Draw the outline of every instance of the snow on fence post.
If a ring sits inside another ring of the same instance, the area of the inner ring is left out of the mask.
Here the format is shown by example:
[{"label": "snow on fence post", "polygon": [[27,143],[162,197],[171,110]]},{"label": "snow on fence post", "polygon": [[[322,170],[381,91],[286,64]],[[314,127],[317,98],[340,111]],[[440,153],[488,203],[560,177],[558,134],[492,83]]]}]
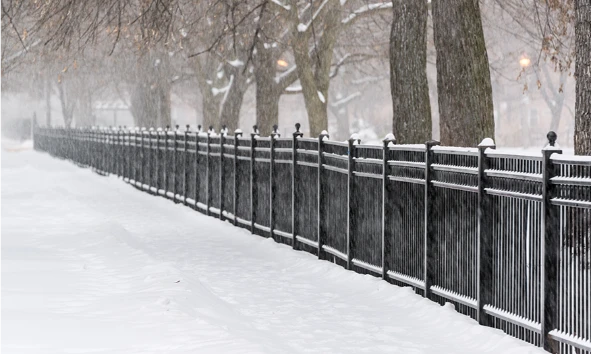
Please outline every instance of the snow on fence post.
[{"label": "snow on fence post", "polygon": [[347,260],[346,268],[351,271],[352,267],[352,261],[354,249],[354,237],[353,233],[354,227],[353,223],[355,222],[353,213],[357,205],[356,201],[355,190],[354,169],[355,171],[355,159],[357,155],[356,145],[360,143],[360,140],[357,134],[352,134],[348,141],[348,167],[347,198]]},{"label": "snow on fence post", "polygon": [[223,215],[225,210],[224,203],[224,180],[225,182],[224,173],[224,145],[225,137],[227,129],[226,125],[223,125],[220,131],[220,151],[219,174],[219,211],[220,209],[219,216],[219,220],[223,220],[224,216]]},{"label": "snow on fence post", "polygon": [[275,211],[274,204],[275,206],[276,188],[275,173],[274,169],[275,157],[275,139],[280,136],[278,132],[278,126],[273,124],[273,130],[270,137],[270,167],[269,171],[270,183],[270,209],[269,218],[270,237],[277,242],[275,238]]},{"label": "snow on fence post", "polygon": [[495,149],[496,145],[492,139],[486,137],[478,146],[478,200],[477,259],[477,320],[480,325],[493,326],[494,322],[491,316],[485,313],[484,306],[493,303],[493,296],[492,292],[493,286],[493,225],[494,221],[492,215],[491,198],[485,191],[489,183],[488,179],[485,172],[489,168],[490,160],[485,153],[488,148]]},{"label": "snow on fence post", "polygon": [[210,136],[213,131],[213,126],[209,126],[207,134],[206,145],[206,164],[205,162],[206,172],[205,176],[206,182],[206,215],[210,215],[211,196],[210,185]]},{"label": "snow on fence post", "polygon": [[551,199],[556,196],[556,186],[552,183],[551,179],[557,175],[558,166],[554,164],[551,159],[551,155],[555,153],[561,154],[562,150],[554,145],[558,136],[551,130],[547,135],[549,143],[542,151],[543,158],[542,175],[542,221],[543,241],[541,245],[541,258],[543,263],[541,273],[541,292],[542,296],[540,304],[541,324],[541,345],[544,349],[553,353],[558,352],[558,344],[549,336],[549,332],[557,328],[557,317],[558,293],[557,288],[558,274],[560,227],[560,222],[559,207],[551,205]]},{"label": "snow on fence post", "polygon": [[258,135],[258,126],[254,124],[253,128],[253,132],[251,134],[251,145],[250,168],[250,177],[251,209],[251,233],[255,234],[255,224],[257,204],[257,197],[256,199],[257,190],[255,168],[255,160],[256,138]]},{"label": "snow on fence post", "polygon": [[185,206],[188,205],[187,199],[188,197],[188,189],[189,173],[189,169],[187,168],[189,156],[188,151],[188,135],[190,131],[190,126],[188,123],[185,128],[184,137],[184,155],[183,164],[183,203]]},{"label": "snow on fence post", "polygon": [[243,134],[240,129],[236,129],[234,133],[234,154],[233,169],[234,169],[233,180],[234,189],[233,196],[233,213],[234,217],[233,221],[233,225],[237,227],[238,221],[237,213],[239,193],[238,184],[238,177],[237,179],[238,171],[238,153],[239,139]]},{"label": "snow on fence post", "polygon": [[388,162],[392,157],[392,153],[389,149],[389,144],[396,144],[396,139],[393,134],[388,134],[383,140],[382,186],[382,218],[381,222],[382,234],[381,236],[382,240],[382,279],[386,280],[389,279],[387,273],[390,268],[390,260],[392,249],[391,241],[392,239],[392,230],[386,228],[387,221],[393,218],[392,204],[388,202],[392,197],[392,191],[391,184],[388,180]]},{"label": "snow on fence post", "polygon": [[296,189],[300,183],[298,174],[297,161],[297,155],[298,139],[304,135],[300,131],[301,124],[296,122],[295,126],[296,130],[293,134],[292,151],[292,248],[296,250],[298,249],[297,244],[297,239],[296,237],[299,230],[298,220],[296,215],[296,211],[299,206],[299,201],[297,197],[297,193]]},{"label": "snow on fence post", "polygon": [[424,230],[425,234],[424,241],[424,280],[425,286],[424,297],[430,299],[431,299],[431,288],[436,266],[435,261],[435,251],[434,247],[435,243],[435,231],[434,229],[435,211],[433,207],[435,195],[431,181],[432,177],[432,162],[434,158],[434,154],[431,147],[439,145],[441,144],[437,141],[428,141],[424,143],[426,147],[425,156],[425,191],[424,195],[425,199],[424,222]]},{"label": "snow on fence post", "polygon": [[[130,133],[129,129],[125,126],[123,127],[124,139],[124,145],[126,141],[124,164],[124,180],[126,177],[128,182],[131,177],[130,164],[131,166],[130,155]],[[93,132],[91,128],[89,135],[89,149],[92,149],[92,138]],[[93,163],[93,158],[91,160],[91,166]],[[94,153],[90,156],[94,157]]]},{"label": "snow on fence post", "polygon": [[325,259],[325,254],[323,250],[323,246],[326,241],[326,186],[327,182],[326,177],[326,173],[323,173],[323,165],[325,164],[324,147],[324,140],[329,138],[328,132],[324,129],[318,137],[318,157],[317,186],[317,222],[318,244],[318,252],[317,250],[318,259]]}]

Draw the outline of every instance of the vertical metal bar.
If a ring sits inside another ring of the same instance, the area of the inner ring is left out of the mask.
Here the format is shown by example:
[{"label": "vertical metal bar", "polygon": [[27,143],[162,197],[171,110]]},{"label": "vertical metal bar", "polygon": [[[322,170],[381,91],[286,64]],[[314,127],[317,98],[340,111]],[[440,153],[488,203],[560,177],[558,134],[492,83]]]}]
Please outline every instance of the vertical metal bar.
[{"label": "vertical metal bar", "polygon": [[359,139],[354,134],[348,141],[348,173],[347,196],[347,257],[346,268],[350,270],[352,267],[352,262],[354,250],[354,237],[353,233],[355,220],[354,219],[354,212],[356,205],[354,176],[353,173],[355,169],[355,158],[357,153],[355,144],[359,143]]},{"label": "vertical metal bar", "polygon": [[172,161],[173,165],[172,167],[173,173],[173,181],[172,192],[173,196],[172,199],[176,204],[177,202],[178,188],[177,189],[179,179],[178,176],[178,140],[178,130],[179,126],[177,125],[176,124],[174,132],[173,157]]},{"label": "vertical metal bar", "polygon": [[[140,133],[140,188],[144,189],[143,188],[143,186],[145,179],[145,153],[144,140],[144,136],[145,128],[141,128]],[[136,182],[136,187],[137,185],[137,180]]]},{"label": "vertical metal bar", "polygon": [[486,149],[496,147],[493,141],[485,139],[478,147],[479,152],[478,159],[478,221],[477,230],[478,234],[477,245],[477,320],[480,325],[493,326],[492,317],[486,314],[483,309],[486,304],[492,304],[493,274],[492,266],[493,248],[493,231],[494,223],[491,206],[492,204],[491,197],[486,193],[485,189],[488,185],[488,181],[485,170],[489,168],[490,161],[486,154]]},{"label": "vertical metal bar", "polygon": [[541,314],[541,335],[542,347],[546,350],[552,352],[556,352],[558,348],[556,343],[549,337],[549,332],[556,328],[557,322],[557,266],[559,259],[558,252],[559,250],[560,224],[558,212],[558,207],[551,205],[551,200],[556,192],[556,186],[550,181],[556,174],[556,167],[550,158],[553,153],[557,153],[561,154],[562,150],[553,147],[556,139],[556,134],[551,131],[548,135],[551,144],[542,150],[543,157],[542,184],[542,200],[543,230],[544,234],[541,246],[542,275],[541,280],[542,295],[540,308]]},{"label": "vertical metal bar", "polygon": [[325,259],[325,253],[323,250],[323,246],[326,241],[326,204],[325,200],[326,196],[326,177],[324,172],[323,174],[323,165],[325,164],[324,149],[324,139],[328,137],[327,131],[323,131],[318,138],[318,153],[317,190],[317,222],[318,244],[318,259]]},{"label": "vertical metal bar", "polygon": [[233,223],[236,227],[238,223],[237,218],[238,202],[240,195],[239,196],[238,175],[238,154],[239,138],[242,137],[242,131],[236,129],[234,135],[234,157],[233,166],[234,170],[233,181],[234,188],[233,199],[233,212],[234,218]]},{"label": "vertical metal bar", "polygon": [[188,196],[188,191],[189,169],[187,168],[189,155],[188,150],[188,134],[190,130],[190,127],[187,123],[186,128],[184,135],[184,144],[183,157],[184,155],[183,162],[183,193],[182,195],[184,203],[182,204],[186,205],[188,204],[187,200]]},{"label": "vertical metal bar", "polygon": [[254,131],[251,135],[251,145],[250,168],[250,177],[251,209],[251,233],[255,234],[255,224],[257,204],[256,192],[257,192],[256,180],[255,161],[255,153],[257,132],[257,128],[258,127],[254,126]]},{"label": "vertical metal bar", "polygon": [[436,273],[437,267],[435,263],[436,257],[435,238],[436,232],[435,228],[436,226],[435,221],[436,219],[435,210],[433,206],[435,195],[431,181],[432,175],[432,165],[433,156],[432,147],[440,144],[436,141],[429,141],[425,143],[426,148],[425,155],[425,176],[424,195],[425,199],[424,204],[424,263],[424,280],[425,286],[424,297],[431,299],[431,286]]},{"label": "vertical metal bar", "polygon": [[296,214],[299,207],[299,201],[297,197],[297,188],[300,184],[299,180],[297,164],[297,157],[298,139],[304,135],[299,131],[300,127],[300,123],[295,123],[296,130],[293,134],[292,149],[292,245],[293,249],[298,250],[297,239],[297,234],[299,231],[298,219]]},{"label": "vertical metal bar", "polygon": [[381,234],[382,266],[382,279],[387,280],[388,278],[387,272],[391,269],[390,261],[392,252],[392,230],[387,227],[387,222],[393,218],[393,211],[392,206],[389,202],[392,195],[392,189],[391,184],[388,179],[388,161],[392,158],[392,154],[389,148],[389,143],[396,144],[396,141],[393,134],[388,134],[383,141],[382,179],[382,215],[381,224],[382,230]]},{"label": "vertical metal bar", "polygon": [[269,174],[270,188],[269,209],[270,207],[269,219],[270,237],[276,241],[275,236],[275,211],[274,204],[275,206],[276,188],[275,173],[274,169],[275,161],[275,142],[277,131],[277,127],[275,124],[274,130],[271,134],[270,139],[270,163]]},{"label": "vertical metal bar", "polygon": [[168,191],[168,173],[169,175],[168,166],[168,157],[169,153],[168,142],[168,137],[169,127],[168,125],[164,131],[164,144],[165,144],[163,153],[162,158],[163,156],[161,168],[162,166],[162,184],[164,193],[164,197],[166,198],[166,194]]},{"label": "vertical metal bar", "polygon": [[195,192],[194,196],[195,204],[194,206],[195,210],[199,210],[198,206],[200,193],[200,177],[199,170],[200,166],[199,162],[200,158],[199,149],[199,139],[201,130],[199,125],[196,131],[195,144],[195,156],[194,167],[195,179],[194,184],[195,182],[194,188]]},{"label": "vertical metal bar", "polygon": [[207,131],[206,150],[206,174],[205,178],[206,182],[206,215],[210,215],[211,196],[210,185],[210,132],[214,129],[211,125],[208,132]]},{"label": "vertical metal bar", "polygon": [[225,131],[225,125],[220,132],[220,149],[219,182],[219,211],[220,209],[219,215],[219,219],[223,221],[223,214],[225,210],[224,201],[224,189],[225,185],[224,166],[224,153]]}]

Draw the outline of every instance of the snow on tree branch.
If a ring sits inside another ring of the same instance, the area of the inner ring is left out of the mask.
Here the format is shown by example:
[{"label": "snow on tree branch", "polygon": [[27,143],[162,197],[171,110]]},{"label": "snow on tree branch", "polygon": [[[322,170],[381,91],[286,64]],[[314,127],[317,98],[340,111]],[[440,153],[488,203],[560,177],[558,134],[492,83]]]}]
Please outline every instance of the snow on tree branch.
[{"label": "snow on tree branch", "polygon": [[392,2],[382,2],[384,3],[369,4],[362,6],[356,10],[340,22],[343,24],[348,24],[359,18],[363,16],[368,15],[375,11],[387,9],[392,8]]}]

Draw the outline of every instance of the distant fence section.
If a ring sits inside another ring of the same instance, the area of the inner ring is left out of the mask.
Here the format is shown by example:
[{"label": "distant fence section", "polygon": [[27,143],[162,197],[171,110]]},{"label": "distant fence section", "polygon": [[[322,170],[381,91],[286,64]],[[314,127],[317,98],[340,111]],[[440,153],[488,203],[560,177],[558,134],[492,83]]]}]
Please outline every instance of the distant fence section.
[{"label": "distant fence section", "polygon": [[492,140],[486,138],[478,148],[443,147],[434,142],[418,145],[397,145],[393,136],[387,136],[382,146],[362,145],[355,135],[346,142],[331,141],[326,133],[317,138],[304,138],[298,126],[291,137],[261,137],[255,132],[246,137],[238,130],[233,135],[174,129],[68,129],[35,127],[34,132],[34,149],[90,167],[102,174],[113,174],[139,189],[183,203],[205,214],[228,221],[251,232],[311,253],[352,270],[377,276],[397,285],[412,287],[417,293],[439,303],[452,302],[459,312],[476,319],[480,324],[501,329],[511,335],[557,353],[591,353],[591,157],[565,156],[555,146],[556,134],[549,133],[550,144],[540,155],[520,155],[496,150]]}]

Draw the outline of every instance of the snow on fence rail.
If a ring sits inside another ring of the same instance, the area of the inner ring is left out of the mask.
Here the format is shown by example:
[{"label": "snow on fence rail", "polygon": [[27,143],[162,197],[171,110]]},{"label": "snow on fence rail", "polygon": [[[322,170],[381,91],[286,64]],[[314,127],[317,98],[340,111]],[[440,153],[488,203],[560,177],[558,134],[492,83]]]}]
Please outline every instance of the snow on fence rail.
[{"label": "snow on fence rail", "polygon": [[141,190],[168,198],[262,236],[269,237],[361,273],[377,275],[394,284],[413,287],[417,293],[439,303],[452,302],[459,312],[475,318],[480,324],[499,328],[512,335],[556,353],[591,353],[591,157],[562,156],[552,140],[540,156],[517,155],[495,150],[494,143],[488,138],[477,148],[438,147],[437,141],[422,145],[397,145],[393,137],[384,140],[383,146],[360,145],[355,137],[344,143],[332,142],[325,133],[316,139],[303,137],[296,124],[296,131],[291,138],[280,138],[278,134],[262,139],[255,133],[245,138],[240,130],[233,136],[174,129],[71,129],[34,127],[34,148],[91,167],[101,174],[114,174]]}]

